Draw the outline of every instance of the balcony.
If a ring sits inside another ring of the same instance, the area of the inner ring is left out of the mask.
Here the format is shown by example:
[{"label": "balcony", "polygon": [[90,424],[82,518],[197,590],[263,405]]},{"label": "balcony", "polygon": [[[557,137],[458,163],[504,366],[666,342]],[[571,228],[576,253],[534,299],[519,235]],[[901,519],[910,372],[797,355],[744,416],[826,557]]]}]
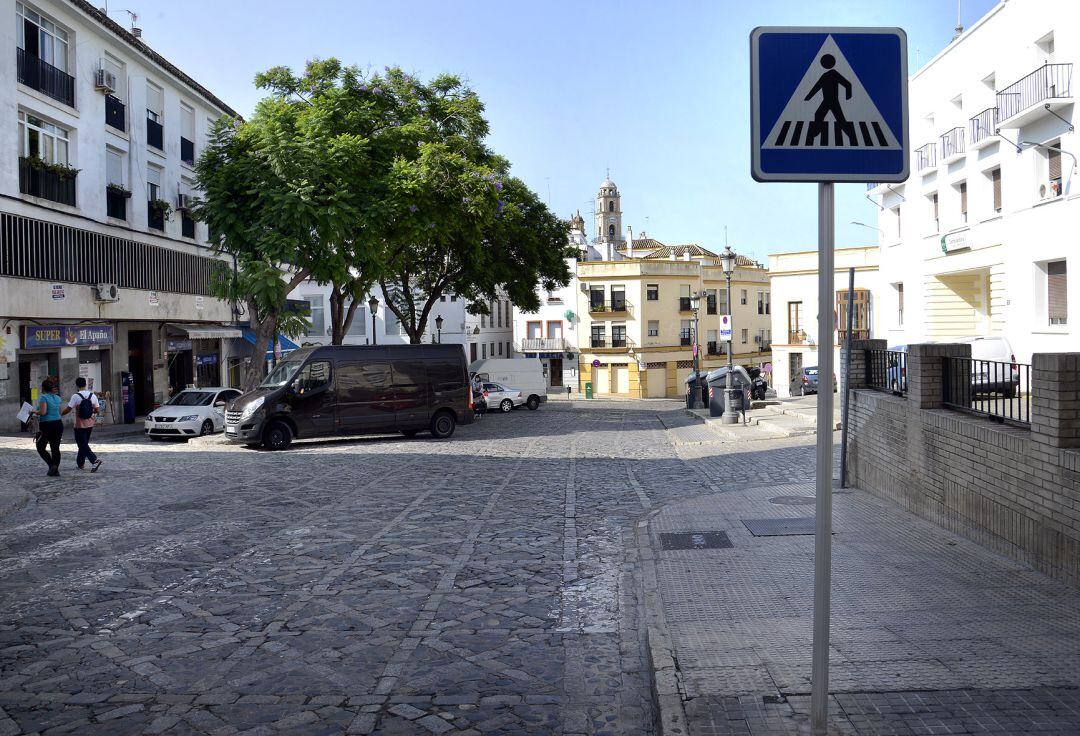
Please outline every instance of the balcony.
[{"label": "balcony", "polygon": [[182,227],[181,232],[182,236],[185,237],[194,239],[196,235],[195,230],[195,220],[187,212],[183,212],[181,220]]},{"label": "balcony", "polygon": [[964,159],[966,155],[965,140],[965,129],[962,127],[956,127],[943,134],[940,138],[940,154],[942,163],[946,165],[960,160]]},{"label": "balcony", "polygon": [[[854,329],[851,334],[853,340],[866,340],[870,339],[870,329]],[[848,335],[847,330],[843,329],[837,329],[837,342],[841,343],[846,340]]]},{"label": "balcony", "polygon": [[691,332],[689,330],[685,330],[680,332],[680,346],[690,346],[692,342]]},{"label": "balcony", "polygon": [[194,142],[183,137],[180,138],[181,161],[189,166],[194,166],[195,154]]},{"label": "balcony", "polygon": [[788,345],[801,345],[807,343],[807,335],[803,330],[799,329],[789,331]]},{"label": "balcony", "polygon": [[162,151],[164,150],[163,143],[163,126],[159,123],[151,119],[147,118],[146,124],[147,132],[147,145]]},{"label": "balcony", "polygon": [[716,341],[708,341],[707,344],[706,355],[722,355],[721,345]]},{"label": "balcony", "polygon": [[130,191],[123,190],[118,187],[106,186],[107,217],[123,220],[127,220],[127,200],[131,195]]},{"label": "balcony", "polygon": [[17,71],[19,83],[38,91],[70,107],[74,107],[75,95],[75,78],[65,72],[29,53],[21,48],[17,48]]},{"label": "balcony", "polygon": [[928,143],[919,148],[915,149],[916,165],[916,171],[921,174],[929,173],[936,169],[937,165],[937,145],[932,143]]},{"label": "balcony", "polygon": [[164,209],[153,200],[147,201],[147,211],[148,227],[155,230],[164,231],[165,227],[165,216]]},{"label": "balcony", "polygon": [[624,299],[616,299],[608,302],[600,301],[590,301],[589,308],[590,314],[597,315],[607,315],[624,314],[628,311],[630,304]]},{"label": "balcony", "polygon": [[987,146],[995,141],[998,128],[998,107],[991,107],[981,112],[977,115],[969,119],[968,130],[970,145],[973,150],[978,150]]},{"label": "balcony", "polygon": [[522,338],[519,350],[521,352],[562,352],[570,349],[564,338]]},{"label": "balcony", "polygon": [[611,342],[611,348],[623,348],[627,347],[627,340],[626,336],[618,337],[613,336]]},{"label": "balcony", "polygon": [[603,348],[607,347],[606,341],[605,337],[592,336],[590,340],[590,346],[593,348]]},{"label": "balcony", "polygon": [[25,157],[19,157],[19,189],[21,193],[45,199],[72,207],[76,206],[76,174],[68,174],[59,172],[52,169],[40,159],[33,159]]},{"label": "balcony", "polygon": [[126,131],[126,107],[118,98],[110,94],[105,97],[105,124],[121,132]]},{"label": "balcony", "polygon": [[1020,80],[996,93],[999,123],[998,128],[1019,128],[1074,102],[1071,96],[1071,84],[1072,64],[1045,64]]}]

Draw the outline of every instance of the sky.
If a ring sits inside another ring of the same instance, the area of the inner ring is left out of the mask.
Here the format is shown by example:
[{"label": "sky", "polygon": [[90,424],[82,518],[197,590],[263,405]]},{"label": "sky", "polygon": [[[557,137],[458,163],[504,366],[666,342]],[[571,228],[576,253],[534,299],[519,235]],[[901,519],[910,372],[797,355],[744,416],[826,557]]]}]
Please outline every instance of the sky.
[{"label": "sky", "polygon": [[[608,169],[622,196],[623,224],[669,244],[693,242],[717,251],[728,241],[735,251],[765,261],[769,253],[816,249],[816,187],[812,184],[758,184],[751,179],[749,156],[749,32],[758,25],[900,26],[908,33],[910,71],[917,70],[950,42],[957,19],[957,0],[910,0],[862,2],[855,0],[699,0],[613,0],[595,1],[377,0],[282,2],[278,0],[186,0],[180,4],[148,0],[113,0],[109,15],[126,27],[131,23],[121,6],[136,11],[145,42],[246,116],[262,95],[252,84],[255,73],[278,64],[300,70],[307,59],[332,57],[373,70],[396,64],[424,79],[448,71],[466,79],[483,100],[491,127],[490,146],[513,163],[512,173],[523,180],[564,219],[580,209],[590,227],[595,194]],[[877,243],[876,205],[867,200],[863,184],[840,184],[836,191],[836,244],[840,247]],[[996,4],[997,0],[962,0],[961,20],[966,29]]]}]

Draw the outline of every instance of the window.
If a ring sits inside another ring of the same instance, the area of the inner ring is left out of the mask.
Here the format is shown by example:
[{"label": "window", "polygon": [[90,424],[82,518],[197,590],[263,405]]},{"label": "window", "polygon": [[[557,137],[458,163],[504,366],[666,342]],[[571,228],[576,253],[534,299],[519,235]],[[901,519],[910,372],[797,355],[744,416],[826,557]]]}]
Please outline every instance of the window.
[{"label": "window", "polygon": [[147,196],[148,202],[147,207],[148,227],[164,231],[165,227],[165,222],[163,205],[159,204],[163,199],[161,188],[162,168],[150,164],[147,169]]},{"label": "window", "polygon": [[901,210],[899,205],[890,209],[895,220],[896,226],[896,238],[898,239],[902,237],[901,214]]},{"label": "window", "polygon": [[505,319],[505,324],[508,328],[512,327],[512,306],[511,301],[508,299],[504,301]]},{"label": "window", "polygon": [[603,286],[590,286],[590,311],[598,311],[603,309],[605,292]]},{"label": "window", "polygon": [[719,299],[719,314],[730,314],[727,289],[719,291],[718,295]]},{"label": "window", "polygon": [[714,355],[719,354],[718,343],[718,330],[709,330],[707,333],[707,337],[706,348],[707,354]]},{"label": "window", "polygon": [[124,183],[123,172],[123,152],[108,147],[106,150],[106,174],[107,184],[111,184],[122,187]]},{"label": "window", "polygon": [[[853,332],[852,339],[867,339],[871,338],[870,329],[870,292],[865,289],[855,289],[853,296],[852,328]],[[842,341],[847,338],[848,300],[848,290],[837,291],[835,296],[837,321],[836,326],[838,340]]]},{"label": "window", "polygon": [[935,192],[927,196],[930,206],[931,212],[931,216],[934,226],[934,231],[937,232],[940,230],[939,214],[939,200],[938,193]]},{"label": "window", "polygon": [[796,302],[788,302],[788,328],[789,336],[788,340],[789,344],[802,344],[806,338],[801,324],[802,304],[801,300]]},{"label": "window", "polygon": [[18,47],[28,54],[64,72],[68,69],[69,36],[67,32],[58,26],[54,22],[17,2],[16,9],[18,20]]},{"label": "window", "polygon": [[164,151],[163,124],[164,94],[162,88],[148,81],[146,90],[147,130],[147,145],[160,151]]},{"label": "window", "polygon": [[502,342],[498,342],[498,353],[501,357],[503,354],[503,346]]},{"label": "window", "polygon": [[182,103],[180,107],[181,116],[181,134],[180,143],[181,161],[190,166],[194,166],[195,154],[195,114],[194,109]]},{"label": "window", "polygon": [[337,383],[339,400],[346,403],[371,403],[384,401],[392,387],[392,377],[391,366],[389,362],[353,361],[339,361],[337,365],[338,370]]},{"label": "window", "polygon": [[967,182],[960,182],[957,186],[957,190],[959,194],[960,202],[960,210],[961,222],[966,223],[968,210],[967,203]]},{"label": "window", "polygon": [[331,365],[329,361],[319,361],[307,364],[297,376],[293,383],[294,390],[301,396],[327,388],[331,381]]},{"label": "window", "polygon": [[688,284],[680,284],[679,309],[684,312],[691,311],[692,306],[691,295],[691,286]]},{"label": "window", "polygon": [[384,311],[385,331],[385,335],[399,335],[404,334],[401,323],[396,313],[387,305]]},{"label": "window", "polygon": [[609,224],[608,229],[608,236],[610,240],[615,240],[615,228],[614,224]]},{"label": "window", "polygon": [[659,301],[659,284],[647,284],[646,288],[647,298],[648,301]]},{"label": "window", "polygon": [[1051,143],[1047,152],[1048,168],[1049,190],[1048,196],[1055,197],[1060,196],[1062,192],[1062,174],[1061,161],[1060,140]]},{"label": "window", "polygon": [[[356,309],[353,314],[353,318],[350,324],[346,334],[350,336],[365,336],[367,323],[367,308],[361,304]],[[351,300],[344,303],[345,315],[347,315],[351,304]]]},{"label": "window", "polygon": [[490,346],[490,354],[493,358],[495,355],[495,343],[491,341]]},{"label": "window", "polygon": [[68,165],[68,130],[29,114],[20,112],[18,116],[20,157],[18,163],[19,191],[24,194],[39,197],[70,206],[76,206],[76,171],[63,172],[47,168],[45,164]]},{"label": "window", "polygon": [[687,346],[691,345],[692,333],[692,327],[693,323],[692,320],[685,319],[680,321],[680,346]]},{"label": "window", "polygon": [[480,317],[481,321],[481,328],[486,328],[487,326],[487,315],[481,313]]},{"label": "window", "polygon": [[440,295],[440,302],[444,302],[445,303],[447,299],[447,297],[445,294],[441,294],[443,295]]},{"label": "window", "polygon": [[659,320],[650,320],[647,327],[648,331],[647,333],[649,337],[659,337]]},{"label": "window", "polygon": [[764,291],[765,301],[765,314],[767,315],[771,314],[771,291]]},{"label": "window", "polygon": [[748,341],[748,329],[742,329],[741,332],[741,342],[745,345]]},{"label": "window", "polygon": [[483,359],[487,359],[487,345],[485,344],[481,344],[481,355]]},{"label": "window", "polygon": [[717,315],[717,293],[715,289],[709,289],[706,293],[706,312],[710,315]]},{"label": "window", "polygon": [[757,293],[757,312],[760,316],[765,314],[765,292],[760,290]]},{"label": "window", "polygon": [[457,301],[457,297],[455,294],[451,294],[450,297],[450,302],[455,302]]},{"label": "window", "polygon": [[897,316],[897,326],[903,326],[904,322],[904,284],[900,282],[893,285],[896,292],[897,303],[898,307]]},{"label": "window", "polygon": [[622,286],[611,286],[611,305],[612,311],[622,311],[626,309],[625,288]]},{"label": "window", "polygon": [[506,341],[506,353],[507,357],[511,357],[513,352],[512,349],[512,345],[510,341]]},{"label": "window", "polygon": [[18,115],[21,144],[20,155],[25,158],[38,158],[46,163],[68,165],[68,144],[69,140],[67,129],[45,121],[33,115],[20,112]]},{"label": "window", "polygon": [[111,186],[106,186],[106,194],[107,216],[118,219],[127,220],[127,198],[129,194],[124,192],[124,178],[123,173],[124,167],[123,152],[107,147],[106,152],[106,184]]},{"label": "window", "polygon": [[619,347],[626,347],[627,343],[626,338],[626,329],[625,325],[612,325],[611,329],[612,331],[612,347],[618,348]]},{"label": "window", "polygon": [[549,321],[547,324],[547,337],[550,339],[561,340],[563,336],[563,325],[562,321]]},{"label": "window", "polygon": [[1047,263],[1047,291],[1048,321],[1050,325],[1067,325],[1067,279],[1066,260]]},{"label": "window", "polygon": [[748,292],[745,288],[741,290],[740,305],[747,305],[748,301]]},{"label": "window", "polygon": [[614,212],[615,210],[615,205],[614,201],[609,201],[608,206],[608,211],[610,212]]},{"label": "window", "polygon": [[148,200],[152,201],[161,199],[161,168],[153,165],[149,165],[147,171],[147,192]]},{"label": "window", "polygon": [[531,321],[527,322],[526,329],[527,339],[542,339],[542,321]]},{"label": "window", "polygon": [[996,168],[990,171],[990,177],[992,185],[992,194],[993,208],[995,213],[1000,213],[1002,208],[1001,177],[1001,172],[1000,168]]},{"label": "window", "polygon": [[116,81],[115,89],[106,95],[105,106],[105,124],[119,131],[126,131],[126,74],[124,64],[113,58],[106,55],[102,60],[102,69],[113,75]]},{"label": "window", "polygon": [[307,302],[310,310],[309,321],[310,325],[306,333],[309,336],[324,336],[326,328],[325,321],[325,308],[323,295],[304,295],[302,298]]},{"label": "window", "polygon": [[591,347],[596,348],[601,347],[599,348],[605,347],[605,326],[602,324],[594,324],[591,328]]}]

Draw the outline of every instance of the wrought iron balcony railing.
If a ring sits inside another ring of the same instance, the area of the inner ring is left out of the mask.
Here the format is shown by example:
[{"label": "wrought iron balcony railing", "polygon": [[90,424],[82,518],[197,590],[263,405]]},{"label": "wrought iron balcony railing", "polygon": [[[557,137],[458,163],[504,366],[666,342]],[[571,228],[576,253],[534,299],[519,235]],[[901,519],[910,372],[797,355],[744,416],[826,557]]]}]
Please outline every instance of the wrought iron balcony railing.
[{"label": "wrought iron balcony railing", "polygon": [[937,163],[937,146],[931,143],[929,143],[919,148],[915,149],[916,159],[916,171],[922,171],[936,167]]},{"label": "wrought iron balcony railing", "polygon": [[1071,97],[1071,85],[1072,63],[1052,64],[1047,63],[1011,85],[996,93],[996,100],[1000,120],[1007,120],[1046,100]]},{"label": "wrought iron balcony railing", "polygon": [[17,67],[18,81],[23,84],[69,106],[74,107],[75,95],[75,78],[63,71],[21,48],[17,48]]},{"label": "wrought iron balcony railing", "polygon": [[956,127],[943,134],[940,138],[940,155],[942,161],[947,161],[964,154],[966,150],[965,143],[965,129],[962,127]]},{"label": "wrought iron balcony railing", "polygon": [[65,175],[44,167],[38,159],[19,157],[19,187],[21,193],[38,197],[69,206],[76,206],[76,174]]},{"label": "wrought iron balcony railing", "polygon": [[996,134],[998,119],[998,107],[992,107],[986,109],[969,119],[968,129],[970,142],[972,146],[983,143],[988,139]]},{"label": "wrought iron balcony railing", "polygon": [[126,131],[126,107],[118,98],[112,95],[107,95],[105,102],[105,123],[117,130],[122,131]]}]

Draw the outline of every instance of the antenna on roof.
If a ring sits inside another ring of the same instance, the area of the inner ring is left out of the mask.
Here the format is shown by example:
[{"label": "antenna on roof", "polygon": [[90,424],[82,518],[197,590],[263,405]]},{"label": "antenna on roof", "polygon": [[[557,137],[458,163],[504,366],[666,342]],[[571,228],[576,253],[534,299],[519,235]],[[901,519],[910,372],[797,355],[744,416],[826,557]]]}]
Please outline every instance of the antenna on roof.
[{"label": "antenna on roof", "polygon": [[952,40],[956,40],[963,32],[964,29],[961,20],[961,0],[957,0],[957,24],[955,28],[955,33]]},{"label": "antenna on roof", "polygon": [[122,9],[118,12],[126,12],[130,17],[131,26],[130,31],[135,38],[141,38],[142,30],[137,25],[137,13],[128,9]]}]

